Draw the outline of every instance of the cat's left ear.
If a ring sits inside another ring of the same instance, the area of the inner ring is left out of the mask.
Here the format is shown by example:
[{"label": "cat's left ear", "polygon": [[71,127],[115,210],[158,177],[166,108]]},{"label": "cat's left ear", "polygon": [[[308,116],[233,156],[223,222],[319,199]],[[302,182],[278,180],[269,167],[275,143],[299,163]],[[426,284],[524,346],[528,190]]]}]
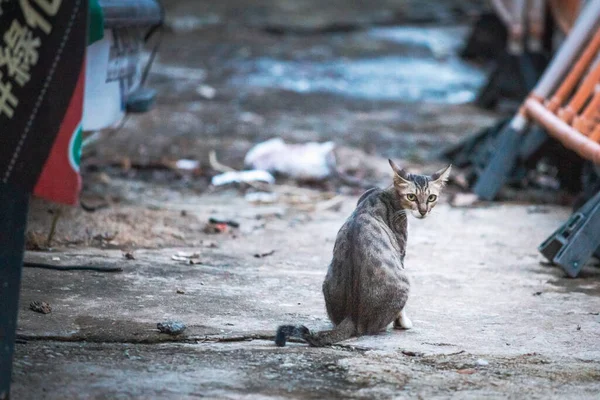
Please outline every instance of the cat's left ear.
[{"label": "cat's left ear", "polygon": [[393,160],[389,159],[388,158],[389,163],[395,174],[406,180],[408,180],[408,175],[405,170],[399,167]]},{"label": "cat's left ear", "polygon": [[400,185],[405,184],[403,185],[409,184],[409,179],[408,175],[405,170],[399,167],[395,162],[390,159],[388,159],[390,165],[395,174],[394,177],[394,182],[398,185]]},{"label": "cat's left ear", "polygon": [[450,165],[432,174],[431,178],[433,182],[440,185],[444,185],[448,180],[450,175],[452,165]]}]

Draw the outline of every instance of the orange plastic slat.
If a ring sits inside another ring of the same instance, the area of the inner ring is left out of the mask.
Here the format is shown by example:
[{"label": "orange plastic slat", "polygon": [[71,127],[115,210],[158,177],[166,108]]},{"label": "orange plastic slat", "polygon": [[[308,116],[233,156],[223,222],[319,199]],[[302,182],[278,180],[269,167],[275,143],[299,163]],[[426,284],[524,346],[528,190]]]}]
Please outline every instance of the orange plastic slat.
[{"label": "orange plastic slat", "polygon": [[547,104],[548,109],[554,112],[561,106],[567,97],[573,90],[583,74],[597,54],[600,47],[600,29],[597,30],[588,46],[584,50],[579,58],[573,67],[569,72],[563,82]]},{"label": "orange plastic slat", "polygon": [[600,125],[598,125],[594,130],[590,136],[590,140],[597,142],[599,142],[600,140]]},{"label": "orange plastic slat", "polygon": [[[574,151],[582,157],[600,165],[600,144],[592,140],[592,136],[588,138],[560,119],[543,105],[534,99],[531,98],[525,101],[525,108],[529,117],[543,126],[548,132],[552,136],[562,143],[566,147]],[[595,130],[592,135],[596,134]]]},{"label": "orange plastic slat", "polygon": [[600,81],[600,62],[598,62],[592,70],[588,73],[571,99],[568,105],[559,111],[558,116],[566,122],[570,124],[573,119],[581,110],[590,97],[596,86]]}]

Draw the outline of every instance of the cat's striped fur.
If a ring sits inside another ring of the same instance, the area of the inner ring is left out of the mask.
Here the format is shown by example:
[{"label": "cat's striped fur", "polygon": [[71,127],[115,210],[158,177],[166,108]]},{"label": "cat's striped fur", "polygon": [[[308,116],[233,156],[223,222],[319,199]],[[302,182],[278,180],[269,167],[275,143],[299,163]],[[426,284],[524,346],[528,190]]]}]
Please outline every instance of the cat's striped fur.
[{"label": "cat's striped fur", "polygon": [[410,284],[404,268],[407,239],[407,212],[411,211],[418,217],[423,218],[431,211],[450,172],[450,166],[430,176],[408,174],[399,168],[390,160],[390,164],[395,172],[393,185],[386,189],[371,189],[362,195],[355,209],[338,233],[333,252],[333,258],[323,284],[323,290],[328,316],[334,325],[334,329],[314,333],[304,326],[285,325],[278,328],[275,341],[278,346],[284,346],[288,337],[300,337],[312,346],[326,346],[354,336],[375,334],[384,330],[394,321],[394,327],[410,328],[412,324],[403,312],[409,293]]}]

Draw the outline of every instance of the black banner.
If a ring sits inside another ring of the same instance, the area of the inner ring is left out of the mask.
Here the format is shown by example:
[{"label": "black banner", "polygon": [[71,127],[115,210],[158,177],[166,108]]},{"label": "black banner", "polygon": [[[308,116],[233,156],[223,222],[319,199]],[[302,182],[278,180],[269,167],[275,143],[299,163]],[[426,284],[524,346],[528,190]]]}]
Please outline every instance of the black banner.
[{"label": "black banner", "polygon": [[87,0],[10,0],[0,2],[0,183],[15,185],[30,193],[33,189],[58,132],[83,67],[87,42]]}]

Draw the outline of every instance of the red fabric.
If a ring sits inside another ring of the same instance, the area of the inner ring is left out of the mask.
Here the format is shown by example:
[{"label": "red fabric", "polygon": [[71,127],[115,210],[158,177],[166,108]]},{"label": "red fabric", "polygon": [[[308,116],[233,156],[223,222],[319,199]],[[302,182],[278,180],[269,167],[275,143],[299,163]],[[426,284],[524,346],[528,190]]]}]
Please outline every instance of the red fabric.
[{"label": "red fabric", "polygon": [[34,190],[34,195],[56,202],[71,205],[76,205],[79,201],[79,195],[81,188],[81,178],[79,172],[73,168],[69,160],[70,154],[70,143],[72,138],[75,134],[75,130],[79,127],[82,121],[85,74],[85,61],[81,69],[77,84],[73,94],[67,111],[61,124],[59,132]]}]

